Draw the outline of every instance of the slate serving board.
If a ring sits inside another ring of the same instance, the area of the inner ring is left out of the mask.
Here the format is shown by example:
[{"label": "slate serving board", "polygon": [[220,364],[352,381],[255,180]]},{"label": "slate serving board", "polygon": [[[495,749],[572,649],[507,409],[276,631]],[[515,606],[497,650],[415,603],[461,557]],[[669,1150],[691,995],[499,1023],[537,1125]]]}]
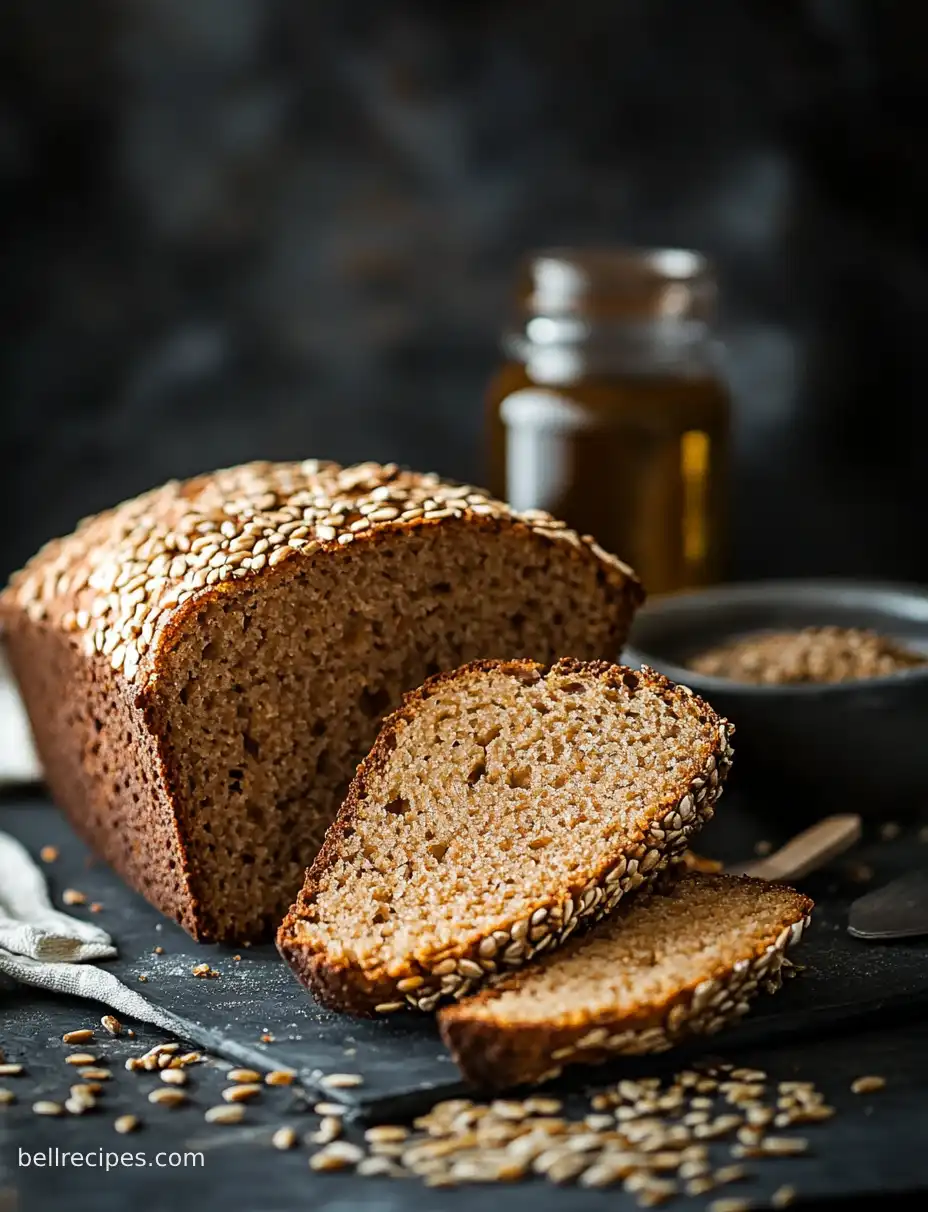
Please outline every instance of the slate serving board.
[{"label": "slate serving board", "polygon": [[[239,1064],[295,1069],[305,1089],[318,1093],[321,1075],[353,1071],[364,1078],[362,1087],[325,1093],[346,1103],[363,1119],[404,1115],[463,1090],[457,1070],[443,1048],[431,1020],[411,1013],[374,1021],[349,1019],[318,1008],[291,976],[271,945],[241,948],[197,944],[130,890],[103,864],[94,860],[60,815],[46,800],[0,801],[0,828],[19,838],[34,855],[46,844],[58,847],[61,856],[46,869],[56,903],[65,887],[76,887],[104,907],[95,919],[115,937],[121,956],[107,965],[116,975],[183,1021],[187,1038],[200,1046]],[[803,884],[818,903],[812,926],[796,956],[805,969],[776,998],[762,998],[746,1022],[716,1039],[729,1051],[860,1022],[872,1017],[916,1013],[928,1006],[928,940],[893,943],[864,943],[847,936],[847,903],[863,889],[839,878],[845,864],[840,861],[830,872]],[[729,859],[750,855],[753,838],[776,838],[776,827],[762,821],[732,797],[702,840],[701,851]],[[918,858],[911,827],[897,842],[870,843],[854,856],[872,865],[876,881],[898,875]],[[216,979],[194,978],[191,967],[205,961],[222,974]],[[679,1050],[668,1059],[648,1058],[649,1071],[682,1061]],[[633,1071],[640,1063],[629,1058],[609,1068]],[[580,1069],[565,1082],[569,1085],[584,1081]],[[609,1071],[600,1068],[596,1080],[605,1080]]]}]

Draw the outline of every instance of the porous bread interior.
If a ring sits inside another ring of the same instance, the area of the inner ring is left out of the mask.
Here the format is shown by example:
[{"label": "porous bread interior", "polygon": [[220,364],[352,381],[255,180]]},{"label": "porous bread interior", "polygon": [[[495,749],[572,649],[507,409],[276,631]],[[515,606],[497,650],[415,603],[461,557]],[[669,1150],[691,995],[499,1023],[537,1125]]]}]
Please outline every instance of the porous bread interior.
[{"label": "porous bread interior", "polygon": [[776,939],[782,928],[803,917],[805,899],[788,887],[729,877],[693,874],[685,876],[667,892],[640,900],[561,952],[512,979],[512,988],[503,988],[463,1005],[466,1016],[522,1024],[544,1024],[556,1028],[603,1019],[614,1021],[661,1005],[684,989],[729,971],[738,959],[755,957]]},{"label": "porous bread interior", "polygon": [[553,670],[533,683],[503,669],[467,671],[438,685],[407,719],[399,719],[393,752],[369,776],[334,864],[321,864],[315,891],[311,872],[301,941],[337,960],[359,963],[367,971],[401,972],[412,956],[424,957],[452,943],[461,949],[531,912],[540,903],[558,901],[608,867],[654,820],[654,808],[677,801],[708,760],[717,732],[700,713],[704,707],[675,689],[658,691],[631,670],[614,685],[591,674]]},{"label": "porous bread interior", "polygon": [[362,551],[360,543],[301,562],[299,570],[276,583],[247,582],[202,609],[165,657],[153,690],[156,730],[165,736],[166,767],[173,788],[195,896],[199,899],[207,936],[236,939],[260,936],[276,927],[296,893],[359,762],[374,741],[383,715],[430,674],[479,658],[522,655],[549,661],[565,652],[584,657],[603,657],[621,639],[621,610],[595,561],[575,558],[567,545],[543,542],[510,528],[491,533],[477,527],[450,524],[383,538]]}]

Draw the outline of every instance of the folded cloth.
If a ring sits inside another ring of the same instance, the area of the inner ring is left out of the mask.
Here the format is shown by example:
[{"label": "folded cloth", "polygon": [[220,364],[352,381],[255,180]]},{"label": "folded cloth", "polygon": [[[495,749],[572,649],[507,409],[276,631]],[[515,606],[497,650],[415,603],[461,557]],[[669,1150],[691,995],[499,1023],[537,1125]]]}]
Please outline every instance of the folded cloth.
[{"label": "folded cloth", "polygon": [[96,925],[73,918],[55,909],[50,902],[43,874],[20,843],[0,832],[0,973],[20,982],[55,992],[99,1001],[129,1017],[157,1025],[174,1034],[184,1035],[184,1025],[178,1018],[154,1005],[124,984],[113,974],[95,966],[94,961],[113,958],[118,954],[109,935]]}]

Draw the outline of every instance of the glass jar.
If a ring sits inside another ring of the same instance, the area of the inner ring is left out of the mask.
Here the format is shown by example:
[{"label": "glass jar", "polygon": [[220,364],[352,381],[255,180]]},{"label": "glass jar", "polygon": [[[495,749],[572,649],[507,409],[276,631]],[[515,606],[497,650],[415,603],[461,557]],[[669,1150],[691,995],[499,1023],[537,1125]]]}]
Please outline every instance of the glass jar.
[{"label": "glass jar", "polygon": [[502,341],[506,360],[489,387],[490,489],[518,509],[541,508],[551,512],[633,565],[651,594],[711,584],[724,574],[729,399],[713,336],[717,284],[705,258],[689,250],[608,250],[555,250],[534,254],[526,261],[518,288],[516,314]]}]

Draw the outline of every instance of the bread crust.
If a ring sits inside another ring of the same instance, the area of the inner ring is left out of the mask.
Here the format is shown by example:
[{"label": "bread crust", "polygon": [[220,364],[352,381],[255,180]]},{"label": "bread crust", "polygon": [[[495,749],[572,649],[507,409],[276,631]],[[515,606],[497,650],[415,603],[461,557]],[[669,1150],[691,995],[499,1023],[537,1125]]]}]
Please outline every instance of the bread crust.
[{"label": "bread crust", "polygon": [[[191,632],[204,608],[260,586],[271,590],[323,560],[330,561],[436,527],[495,535],[506,529],[528,544],[553,545],[596,570],[611,625],[609,647],[618,651],[644,592],[631,569],[550,517],[534,511],[518,514],[480,491],[388,466],[366,464],[348,468],[313,462],[298,464],[252,464],[166,485],[83,522],[72,535],[48,543],[0,593],[0,633],[29,714],[37,748],[51,791],[80,835],[134,887],[199,940],[219,937],[200,894],[185,843],[185,819],[197,809],[188,803],[168,742],[159,685],[174,648]],[[112,718],[113,727],[97,728],[100,712]],[[365,508],[365,530],[352,529]],[[301,521],[281,522],[288,510]]]},{"label": "bread crust", "polygon": [[[440,1033],[466,1080],[484,1088],[505,1088],[555,1078],[566,1065],[602,1063],[618,1055],[639,1055],[665,1051],[688,1038],[714,1033],[740,1018],[761,986],[773,992],[781,982],[781,964],[787,948],[798,942],[810,918],[814,902],[800,893],[780,887],[791,894],[791,910],[764,941],[744,946],[744,951],[700,980],[688,982],[660,1001],[638,1007],[630,1014],[586,1013],[581,1005],[569,1023],[501,1021],[492,1018],[493,1003],[503,992],[520,989],[533,980],[533,969],[524,969],[497,980],[494,985],[457,1004],[443,1008],[438,1015]],[[772,886],[744,876],[682,876],[682,880],[710,880],[724,897],[727,886],[753,883],[763,895]],[[553,966],[585,945],[582,938],[541,960],[541,968]],[[633,915],[637,904],[631,903],[627,911]]]},{"label": "bread crust", "polygon": [[[673,857],[685,851],[689,837],[711,817],[731,762],[733,726],[685,687],[679,686],[647,666],[638,671],[606,661],[587,662],[565,657],[549,667],[533,661],[476,661],[451,672],[439,673],[405,696],[402,705],[385,719],[373,748],[361,764],[294,905],[286,916],[277,934],[277,947],[298,978],[321,1004],[333,1009],[365,1017],[411,1007],[429,1012],[445,999],[434,995],[436,970],[452,962],[459,971],[461,960],[479,964],[481,936],[409,962],[403,969],[363,971],[360,966],[330,957],[307,940],[302,924],[328,867],[338,861],[372,780],[384,770],[396,743],[400,726],[411,721],[429,698],[450,684],[475,673],[501,671],[524,681],[536,681],[549,673],[593,677],[608,686],[624,686],[629,678],[668,699],[699,704],[713,737],[708,764],[674,797],[654,807],[651,825],[630,838],[622,853],[595,870],[584,885],[568,888],[565,899],[555,906],[550,895],[539,894],[528,910],[528,919],[543,909],[553,917],[568,901],[573,905],[591,904],[563,922],[567,938],[579,924],[586,927],[613,910],[624,894],[655,882]],[[473,975],[454,992],[457,998],[481,984]],[[397,984],[418,979],[422,982],[411,997]],[[514,918],[501,927],[511,933],[518,921]]]}]

